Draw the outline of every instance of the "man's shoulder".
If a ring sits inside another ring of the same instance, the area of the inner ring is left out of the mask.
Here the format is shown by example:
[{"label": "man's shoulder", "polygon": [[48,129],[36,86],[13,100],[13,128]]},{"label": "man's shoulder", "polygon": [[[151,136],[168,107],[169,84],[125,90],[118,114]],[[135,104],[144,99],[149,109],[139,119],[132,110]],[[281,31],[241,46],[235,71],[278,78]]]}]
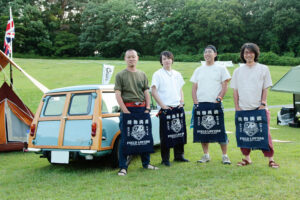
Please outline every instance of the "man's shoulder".
[{"label": "man's shoulder", "polygon": [[127,70],[125,69],[121,71],[116,74],[116,76],[121,76],[127,73]]},{"label": "man's shoulder", "polygon": [[268,66],[260,63],[257,63],[257,66],[265,70],[269,70]]}]

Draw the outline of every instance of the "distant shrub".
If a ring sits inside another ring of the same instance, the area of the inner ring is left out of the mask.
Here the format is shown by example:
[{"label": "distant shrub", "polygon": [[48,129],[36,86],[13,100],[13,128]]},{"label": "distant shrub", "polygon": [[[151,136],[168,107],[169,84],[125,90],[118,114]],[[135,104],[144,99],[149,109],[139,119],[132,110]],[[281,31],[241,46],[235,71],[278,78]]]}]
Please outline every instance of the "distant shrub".
[{"label": "distant shrub", "polygon": [[241,62],[240,55],[240,53],[225,53],[221,54],[218,54],[218,60],[221,61],[232,61],[233,63],[237,63]]}]

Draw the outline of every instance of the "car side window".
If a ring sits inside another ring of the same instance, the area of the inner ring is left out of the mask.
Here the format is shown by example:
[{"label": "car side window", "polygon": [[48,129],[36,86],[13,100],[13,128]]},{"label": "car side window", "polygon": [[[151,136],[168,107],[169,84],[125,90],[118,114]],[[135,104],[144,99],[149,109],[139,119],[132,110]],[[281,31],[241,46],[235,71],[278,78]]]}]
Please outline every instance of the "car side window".
[{"label": "car side window", "polygon": [[44,116],[60,116],[62,114],[66,98],[66,95],[59,95],[55,96],[51,96],[47,98],[46,106],[44,112]]},{"label": "car side window", "polygon": [[116,113],[118,113],[120,108],[118,104],[116,99],[115,94],[114,92],[103,92],[102,95],[102,102],[101,109],[103,114]]},{"label": "car side window", "polygon": [[86,93],[88,94],[73,94],[71,98],[69,109],[68,115],[87,115],[90,113],[92,101],[92,97],[91,93]]}]

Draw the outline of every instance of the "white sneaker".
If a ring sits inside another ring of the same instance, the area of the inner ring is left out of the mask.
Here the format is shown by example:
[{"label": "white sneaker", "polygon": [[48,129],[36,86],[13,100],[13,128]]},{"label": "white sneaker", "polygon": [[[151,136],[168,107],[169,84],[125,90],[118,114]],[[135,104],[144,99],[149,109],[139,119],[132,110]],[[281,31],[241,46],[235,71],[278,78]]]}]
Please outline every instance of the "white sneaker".
[{"label": "white sneaker", "polygon": [[226,155],[227,156],[222,156],[222,163],[225,164],[231,164],[231,162],[228,156]]},{"label": "white sneaker", "polygon": [[210,156],[204,155],[203,156],[200,160],[196,161],[200,163],[205,163],[210,161]]}]

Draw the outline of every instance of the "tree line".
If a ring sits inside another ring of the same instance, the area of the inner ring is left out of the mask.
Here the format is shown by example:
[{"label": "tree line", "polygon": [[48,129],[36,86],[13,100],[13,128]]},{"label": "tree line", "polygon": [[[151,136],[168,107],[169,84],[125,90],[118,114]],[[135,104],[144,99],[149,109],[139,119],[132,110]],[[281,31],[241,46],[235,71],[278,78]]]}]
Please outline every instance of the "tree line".
[{"label": "tree line", "polygon": [[[167,49],[176,54],[183,54],[192,55],[199,54],[207,44],[214,44],[220,53],[238,52],[242,44],[249,41],[257,43],[264,52],[274,52],[280,55],[300,56],[300,0],[294,0],[80,0],[14,0],[10,1],[0,0],[1,11],[0,16],[0,36],[4,38],[6,24],[9,17],[9,6],[12,6],[16,34],[14,42],[14,52],[25,54],[32,54],[46,56],[85,56],[120,57],[124,51],[129,48],[135,49],[142,55],[156,55],[160,52]],[[0,45],[4,46],[2,39]]]}]

